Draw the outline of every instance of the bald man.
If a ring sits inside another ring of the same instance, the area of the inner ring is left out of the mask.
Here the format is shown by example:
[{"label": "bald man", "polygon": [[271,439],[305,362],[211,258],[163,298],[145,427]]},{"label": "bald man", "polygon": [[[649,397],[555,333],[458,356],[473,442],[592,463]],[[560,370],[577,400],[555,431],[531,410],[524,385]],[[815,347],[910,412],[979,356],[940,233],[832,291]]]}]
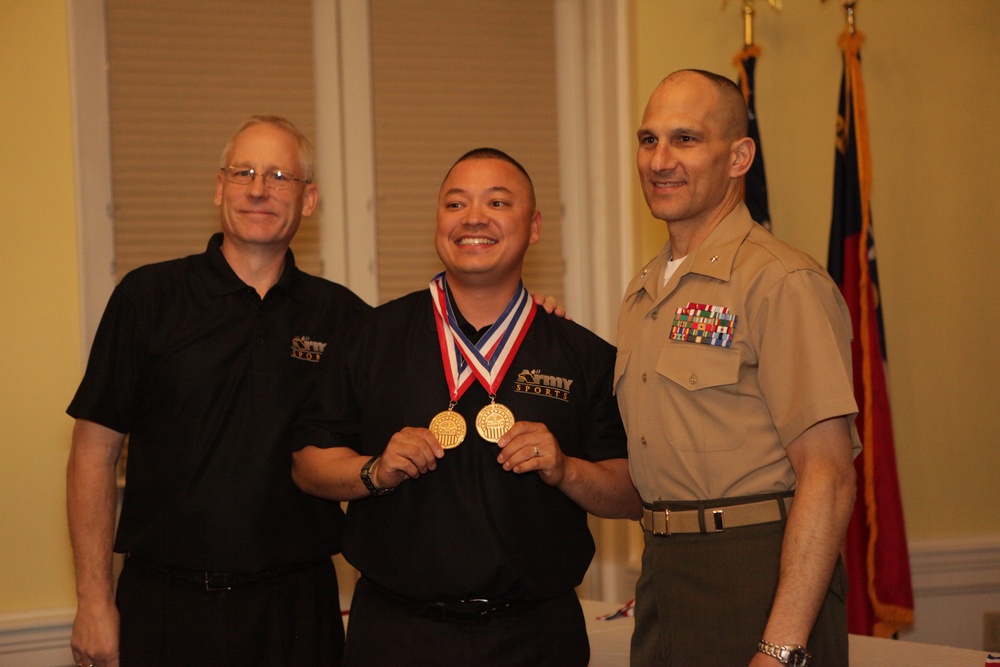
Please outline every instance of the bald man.
[{"label": "bald man", "polygon": [[666,77],[651,95],[638,132],[637,166],[644,195],[653,216],[667,223],[670,240],[630,283],[620,312],[615,387],[628,436],[630,473],[643,500],[644,556],[636,596],[636,627],[632,642],[632,665],[844,665],[848,663],[844,571],[838,555],[856,494],[853,458],[861,449],[854,422],[857,410],[852,387],[849,313],[833,281],[813,259],[780,241],[752,220],[742,200],[743,179],[755,156],[755,144],[747,135],[748,111],[739,88],[725,77],[699,70],[681,70]]}]

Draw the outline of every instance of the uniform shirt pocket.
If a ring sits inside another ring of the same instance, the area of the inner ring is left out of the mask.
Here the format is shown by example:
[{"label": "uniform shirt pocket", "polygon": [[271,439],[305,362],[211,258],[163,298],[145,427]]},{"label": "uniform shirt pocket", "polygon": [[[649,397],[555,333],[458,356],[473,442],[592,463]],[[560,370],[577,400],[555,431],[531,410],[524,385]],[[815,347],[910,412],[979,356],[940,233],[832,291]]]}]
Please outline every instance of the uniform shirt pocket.
[{"label": "uniform shirt pocket", "polygon": [[739,386],[741,352],[737,349],[685,342],[668,341],[661,350],[655,370],[667,382],[664,390],[669,398],[663,408],[668,412],[664,417],[667,439],[675,449],[688,451],[720,451],[736,449],[746,440],[748,398],[740,395]]}]

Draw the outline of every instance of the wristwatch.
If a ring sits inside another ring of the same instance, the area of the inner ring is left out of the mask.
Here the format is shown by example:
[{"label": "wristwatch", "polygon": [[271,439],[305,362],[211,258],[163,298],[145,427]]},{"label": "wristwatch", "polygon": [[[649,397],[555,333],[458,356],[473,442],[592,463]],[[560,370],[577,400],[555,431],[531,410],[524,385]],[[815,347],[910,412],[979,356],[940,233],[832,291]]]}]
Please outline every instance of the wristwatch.
[{"label": "wristwatch", "polygon": [[773,657],[783,664],[792,667],[809,667],[811,655],[801,645],[780,646],[772,644],[763,639],[758,643],[758,651],[767,655]]},{"label": "wristwatch", "polygon": [[377,455],[370,458],[362,467],[360,473],[360,478],[372,496],[379,496],[386,495],[395,489],[392,488],[381,488],[376,485],[372,478],[371,472],[373,467],[380,457]]}]

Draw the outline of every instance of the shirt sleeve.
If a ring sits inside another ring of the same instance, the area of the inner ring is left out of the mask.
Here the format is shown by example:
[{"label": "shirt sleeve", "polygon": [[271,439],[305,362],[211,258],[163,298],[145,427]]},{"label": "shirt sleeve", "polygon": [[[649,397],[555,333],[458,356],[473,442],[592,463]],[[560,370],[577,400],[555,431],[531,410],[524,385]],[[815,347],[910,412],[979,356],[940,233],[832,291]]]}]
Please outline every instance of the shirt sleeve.
[{"label": "shirt sleeve", "polygon": [[332,353],[328,347],[319,364],[311,393],[303,407],[294,429],[292,440],[292,451],[298,451],[308,446],[323,448],[344,447],[357,448],[360,428],[361,410],[357,396],[361,387],[359,383],[367,380],[359,367],[359,360],[363,358],[362,343],[369,338],[363,334],[360,326],[350,326],[340,335],[335,338]]},{"label": "shirt sleeve", "polygon": [[92,421],[122,433],[130,432],[146,374],[147,358],[139,314],[128,294],[127,283],[123,282],[112,293],[96,333],[84,377],[66,412],[72,417]]},{"label": "shirt sleeve", "polygon": [[787,274],[773,286],[763,300],[753,331],[759,352],[760,384],[762,393],[783,446],[787,446],[812,425],[829,418],[855,415],[858,409],[854,397],[850,343],[852,334],[849,314],[837,288],[828,277],[816,271],[803,269]]},{"label": "shirt sleeve", "polygon": [[615,366],[616,351],[614,347],[597,339],[593,358],[588,361],[587,376],[590,382],[588,401],[588,424],[585,449],[585,459],[593,461],[621,458],[627,458],[627,438],[620,413],[618,403],[613,391],[613,381]]}]

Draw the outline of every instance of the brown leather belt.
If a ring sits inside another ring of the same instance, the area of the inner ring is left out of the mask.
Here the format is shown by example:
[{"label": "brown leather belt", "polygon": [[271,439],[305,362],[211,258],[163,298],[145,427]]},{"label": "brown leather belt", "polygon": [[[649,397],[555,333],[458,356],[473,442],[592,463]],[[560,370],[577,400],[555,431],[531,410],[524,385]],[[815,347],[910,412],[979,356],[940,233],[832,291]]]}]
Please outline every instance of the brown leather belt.
[{"label": "brown leather belt", "polygon": [[720,532],[727,529],[782,521],[786,516],[793,500],[792,496],[788,496],[721,506],[682,510],[656,509],[644,506],[641,524],[646,531],[658,536],[667,536],[675,534],[704,534]]}]

